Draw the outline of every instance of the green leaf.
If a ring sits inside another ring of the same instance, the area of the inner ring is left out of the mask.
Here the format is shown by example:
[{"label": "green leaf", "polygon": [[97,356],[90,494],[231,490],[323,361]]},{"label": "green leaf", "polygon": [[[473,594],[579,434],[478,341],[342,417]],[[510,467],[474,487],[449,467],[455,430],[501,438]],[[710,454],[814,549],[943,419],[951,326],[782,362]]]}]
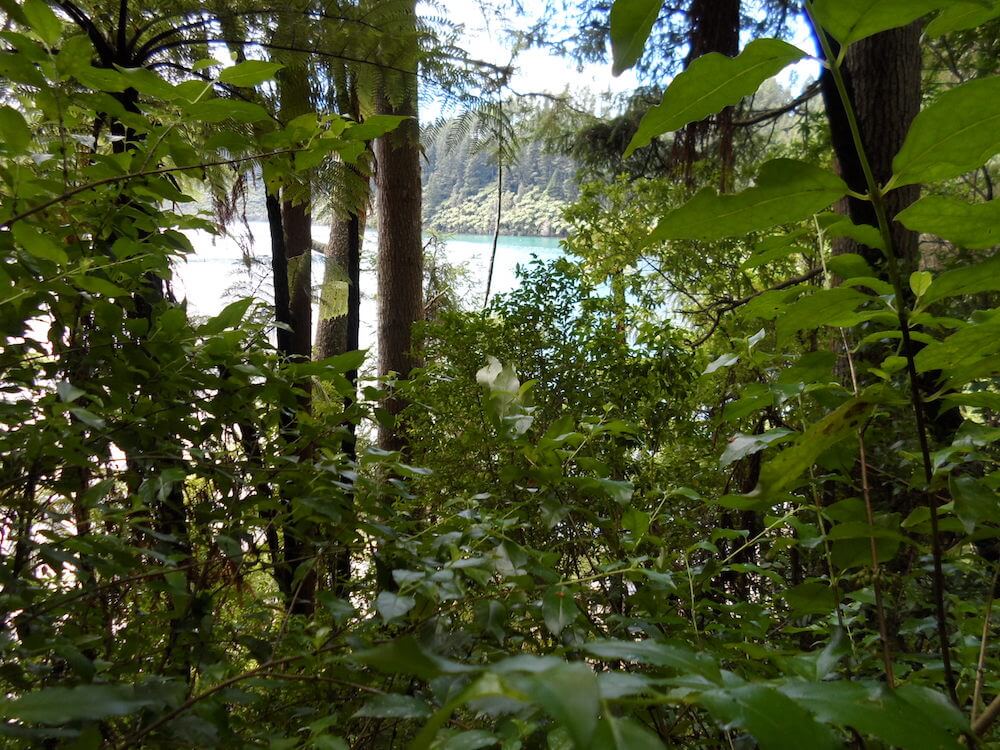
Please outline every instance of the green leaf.
[{"label": "green leaf", "polygon": [[934,182],[954,178],[978,168],[1000,151],[1000,76],[991,76],[970,81],[943,93],[936,101],[919,113],[913,122],[901,149],[894,159],[892,185],[896,187],[910,184]]},{"label": "green leaf", "polygon": [[847,237],[864,246],[885,251],[885,245],[878,228],[866,224],[856,225],[849,219],[834,213],[821,215],[821,227],[825,221],[829,222],[823,228],[826,235],[834,238]]},{"label": "green leaf", "polygon": [[353,717],[365,717],[395,719],[403,719],[424,718],[430,716],[432,711],[425,701],[413,696],[394,694],[387,694],[378,696],[370,700],[354,713]]},{"label": "green leaf", "polygon": [[517,689],[538,705],[567,730],[576,748],[584,749],[589,747],[597,725],[600,707],[598,682],[593,672],[586,664],[578,663],[564,663],[541,673],[518,675],[510,675],[505,678]]},{"label": "green leaf", "polygon": [[855,253],[842,253],[831,257],[827,262],[827,267],[832,271],[843,279],[872,277],[876,275],[872,268],[863,257]]},{"label": "green leaf", "polygon": [[99,276],[90,276],[81,274],[77,274],[72,277],[74,283],[81,289],[92,294],[110,297],[117,297],[126,296],[127,292],[123,288],[104,278]]},{"label": "green leaf", "polygon": [[942,341],[930,344],[918,352],[914,359],[917,371],[924,372],[935,370],[952,370],[971,364],[1000,352],[1000,316],[996,315],[982,322],[964,327]]},{"label": "green leaf", "polygon": [[603,716],[591,746],[591,750],[663,750],[664,746],[658,737],[649,730],[632,720],[610,716]]},{"label": "green leaf", "polygon": [[106,425],[105,420],[87,409],[80,407],[72,407],[69,411],[83,423],[95,429],[102,430]]},{"label": "green leaf", "polygon": [[957,477],[952,475],[949,480],[949,487],[954,503],[955,513],[961,522],[966,532],[971,534],[978,523],[984,522],[993,523],[1000,521],[1000,496],[997,491],[987,486],[981,481],[969,476],[963,476]]},{"label": "green leaf", "polygon": [[824,326],[849,327],[860,321],[855,311],[861,306],[869,302],[872,298],[850,287],[835,287],[828,289],[822,289],[804,296],[787,306],[777,323],[777,333],[781,340],[798,331],[815,329]]},{"label": "green leaf", "polygon": [[738,727],[750,732],[762,750],[801,750],[806,747],[812,750],[833,750],[844,746],[828,728],[818,723],[812,715],[795,702],[775,689],[762,685],[745,685],[739,687],[709,691],[701,694],[697,700],[716,719],[728,727]]},{"label": "green leaf", "polygon": [[986,5],[980,2],[956,2],[942,10],[924,29],[925,37],[933,38],[961,30],[972,29],[1000,16],[1000,2],[994,1]]},{"label": "green leaf", "polygon": [[21,113],[7,105],[0,107],[0,139],[9,152],[22,153],[26,151],[32,140],[32,133]]},{"label": "green leaf", "polygon": [[761,434],[750,434],[736,433],[729,441],[725,450],[720,459],[720,466],[724,468],[741,459],[765,449],[770,445],[783,440],[794,432],[785,428],[775,428]]},{"label": "green leaf", "polygon": [[728,106],[736,105],[745,97],[754,94],[763,82],[776,75],[788,65],[806,57],[806,53],[790,44],[776,39],[759,39],[749,43],[742,53],[733,59],[718,53],[711,53],[694,60],[686,70],[676,76],[665,92],[661,103],[644,115],[634,136],[625,151],[626,158],[636,150],[649,144],[654,137],[677,130],[693,122],[698,122]]},{"label": "green leaf", "polygon": [[687,647],[650,640],[632,641],[611,639],[590,642],[583,646],[583,650],[598,658],[606,660],[619,660],[669,668],[681,674],[696,674],[715,682],[721,681],[721,674],[715,662],[705,653],[696,653]]},{"label": "green leaf", "polygon": [[58,382],[56,386],[60,400],[65,403],[71,403],[85,394],[85,391],[72,385],[69,381],[64,380]]},{"label": "green leaf", "polygon": [[229,120],[246,123],[258,122],[269,118],[267,111],[257,104],[240,100],[216,98],[187,105],[184,110],[187,117],[197,121],[208,123],[217,123]]},{"label": "green leaf", "polygon": [[566,626],[571,625],[579,613],[573,595],[564,587],[550,587],[542,598],[542,612],[545,625],[554,636],[558,636]]},{"label": "green leaf", "polygon": [[133,713],[145,708],[161,706],[164,701],[151,695],[144,695],[133,686],[123,685],[90,684],[73,687],[52,687],[25,694],[19,698],[0,702],[0,716],[37,724],[58,725],[80,720],[96,720]]},{"label": "green leaf", "polygon": [[923,297],[931,287],[934,279],[932,273],[925,271],[918,271],[911,273],[909,279],[909,283],[911,290],[917,298]]},{"label": "green leaf", "polygon": [[896,220],[915,232],[932,234],[969,249],[985,249],[1000,244],[1000,199],[978,204],[969,204],[951,196],[926,196],[897,214]]},{"label": "green leaf", "polygon": [[349,140],[360,141],[370,141],[394,130],[404,121],[411,118],[406,116],[388,115],[372,115],[360,123],[353,123],[343,132],[343,137]]},{"label": "green leaf", "polygon": [[707,366],[703,374],[711,374],[722,368],[728,368],[738,363],[740,359],[740,356],[734,353],[728,353],[719,356],[719,357]]},{"label": "green leaf", "polygon": [[699,240],[712,241],[764,230],[779,225],[800,221],[824,209],[847,193],[847,188],[841,179],[829,171],[804,162],[788,159],[779,159],[764,163],[755,187],[734,195],[719,195],[711,188],[702,189],[692,200],[663,217],[652,232],[651,241],[680,240]]},{"label": "green leaf", "polygon": [[787,683],[779,688],[782,693],[815,714],[820,721],[841,726],[849,726],[863,734],[876,737],[890,745],[910,750],[958,750],[962,747],[954,736],[945,730],[947,726],[958,728],[966,723],[956,709],[941,709],[941,704],[931,699],[921,691],[914,691],[905,686],[894,692],[882,685],[850,682],[796,682]]},{"label": "green leaf", "polygon": [[30,225],[20,221],[12,227],[13,239],[30,255],[40,259],[62,264],[68,262],[68,257],[65,251],[51,238]]},{"label": "green leaf", "polygon": [[386,591],[382,591],[378,596],[376,600],[376,608],[386,623],[403,616],[415,606],[416,602],[414,598],[397,594],[393,592]]},{"label": "green leaf", "polygon": [[629,532],[634,542],[638,541],[648,532],[650,524],[650,515],[643,511],[633,508],[622,514],[621,523],[622,528]]},{"label": "green leaf", "polygon": [[613,57],[613,75],[617,76],[637,62],[642,55],[646,42],[662,6],[662,0],[615,0],[610,13],[610,35]]},{"label": "green leaf", "polygon": [[59,19],[43,0],[27,0],[23,6],[23,12],[32,28],[47,45],[52,47],[59,41],[63,26]]},{"label": "green leaf", "polygon": [[812,0],[812,11],[820,25],[844,46],[877,33],[891,29],[905,26],[929,13],[952,4],[955,0]]},{"label": "green leaf", "polygon": [[834,610],[836,606],[836,598],[833,590],[826,582],[818,581],[809,581],[784,591],[781,595],[796,614],[825,614]]},{"label": "green leaf", "polygon": [[411,675],[424,680],[429,680],[442,674],[453,674],[469,671],[468,667],[428,652],[413,636],[406,636],[357,653],[352,657],[360,663],[365,664],[387,674],[400,674]]},{"label": "green leaf", "polygon": [[984,262],[944,272],[937,277],[929,291],[924,295],[924,301],[928,303],[949,297],[970,295],[988,291],[995,291],[1000,289],[1000,255]]},{"label": "green leaf", "polygon": [[490,747],[498,743],[498,739],[492,734],[483,730],[470,730],[455,734],[447,738],[440,746],[439,750],[478,750],[485,747]]},{"label": "green leaf", "polygon": [[218,79],[222,83],[240,87],[252,87],[273,79],[278,71],[285,66],[277,63],[254,60],[249,60],[222,70]]},{"label": "green leaf", "polygon": [[749,497],[770,498],[792,485],[807,469],[813,465],[822,453],[845,438],[854,435],[867,418],[872,408],[872,400],[867,396],[863,395],[852,399],[810,426],[791,447],[787,448],[762,467],[758,486]]},{"label": "green leaf", "polygon": [[209,336],[217,334],[227,329],[236,327],[243,318],[247,311],[254,302],[254,298],[248,297],[236,301],[229,304],[220,312],[208,320],[197,329],[197,333],[202,336]]}]

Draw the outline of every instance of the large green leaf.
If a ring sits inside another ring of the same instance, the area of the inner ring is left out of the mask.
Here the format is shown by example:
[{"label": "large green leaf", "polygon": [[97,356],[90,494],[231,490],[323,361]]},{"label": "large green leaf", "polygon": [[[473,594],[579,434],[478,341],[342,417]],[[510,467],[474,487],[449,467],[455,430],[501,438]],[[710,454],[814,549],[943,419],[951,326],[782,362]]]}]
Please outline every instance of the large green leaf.
[{"label": "large green leaf", "polygon": [[444,673],[456,673],[469,671],[469,667],[449,660],[429,652],[412,636],[406,636],[357,653],[352,657],[357,661],[388,674],[402,674],[411,675],[427,680]]},{"label": "large green leaf", "polygon": [[956,198],[943,196],[926,196],[897,214],[896,219],[913,231],[935,235],[961,246],[972,249],[984,249],[1000,244],[1000,199],[978,204],[970,204]]},{"label": "large green leaf", "polygon": [[561,664],[544,672],[506,676],[504,680],[533,702],[543,708],[547,713],[567,730],[577,749],[588,748],[597,726],[600,703],[598,682],[594,673],[587,665],[577,662]]},{"label": "large green leaf", "polygon": [[47,45],[54,46],[59,40],[62,30],[62,23],[59,19],[43,0],[26,0],[22,9],[25,16],[33,29]]},{"label": "large green leaf", "polygon": [[638,130],[625,151],[626,156],[651,142],[654,137],[677,130],[692,122],[697,122],[730,106],[737,104],[745,97],[753,94],[764,81],[778,73],[788,65],[805,57],[806,53],[794,46],[775,39],[759,39],[750,43],[741,54],[734,58],[716,53],[707,54],[693,61],[685,71],[676,76],[667,89],[660,104],[647,112],[641,121]]},{"label": "large green leaf", "polygon": [[949,481],[949,487],[954,503],[955,512],[967,533],[972,533],[979,522],[994,523],[1000,521],[1000,494],[982,481],[970,476],[952,476]]},{"label": "large green leaf", "polygon": [[855,310],[872,298],[850,287],[836,287],[829,289],[823,289],[802,297],[790,304],[777,320],[777,333],[780,338],[784,338],[795,332],[814,329],[824,326],[835,326],[846,327],[856,324],[860,320]]},{"label": "large green leaf", "polygon": [[0,715],[31,723],[58,725],[80,720],[94,720],[133,713],[145,708],[163,705],[163,699],[128,685],[91,684],[67,688],[63,687],[53,687],[25,694],[19,698],[0,703]]},{"label": "large green leaf", "polygon": [[873,398],[863,395],[848,401],[808,428],[793,445],[787,448],[762,466],[758,486],[750,496],[769,498],[791,486],[825,451],[842,440],[854,434],[871,412]]},{"label": "large green leaf", "polygon": [[0,137],[2,137],[2,143],[9,151],[17,153],[25,151],[32,141],[32,133],[21,113],[9,106],[1,106],[0,111]]},{"label": "large green leaf", "polygon": [[946,92],[917,116],[913,122],[901,149],[894,159],[892,184],[897,187],[909,184],[932,182],[954,178],[979,167],[1000,151],[1000,77],[992,76],[967,82]]},{"label": "large green leaf", "polygon": [[613,639],[589,642],[583,647],[586,652],[601,659],[627,661],[654,666],[666,667],[682,674],[697,674],[716,682],[721,680],[719,668],[709,656],[703,653],[696,653],[687,647],[650,640],[633,641]]},{"label": "large green leaf", "polygon": [[778,159],[765,163],[761,168],[756,186],[734,195],[719,195],[711,188],[702,189],[692,200],[663,217],[651,234],[651,241],[678,240],[702,240],[709,241],[761,231],[782,224],[800,221],[826,208],[846,194],[847,188],[841,179],[828,170],[791,159]]},{"label": "large green leaf", "polygon": [[982,359],[991,357],[1000,351],[1000,315],[994,315],[980,322],[964,327],[941,341],[930,344],[921,350],[915,357],[916,368],[920,373],[935,370],[953,370],[970,365]]},{"label": "large green leaf", "polygon": [[812,5],[813,12],[820,25],[842,44],[846,45],[880,32],[904,26],[933,11],[953,4],[956,0],[813,0]]},{"label": "large green leaf", "polygon": [[708,691],[698,696],[698,702],[705,707],[714,718],[726,726],[742,728],[752,735],[762,750],[801,750],[806,747],[812,750],[832,750],[843,747],[843,743],[826,727],[818,723],[810,713],[776,689],[762,685],[744,685],[738,687]]},{"label": "large green leaf", "polygon": [[403,719],[424,718],[431,715],[431,710],[426,701],[411,695],[391,694],[377,695],[367,702],[354,713],[354,717],[365,717]]},{"label": "large green leaf", "polygon": [[607,716],[602,718],[600,725],[591,745],[591,750],[663,750],[664,746],[657,736],[641,725],[631,720]]},{"label": "large green leaf", "polygon": [[545,625],[554,636],[558,636],[563,630],[575,620],[579,612],[571,592],[563,587],[551,587],[542,598],[542,612]]},{"label": "large green leaf", "polygon": [[277,63],[255,60],[249,60],[223,70],[219,76],[219,81],[226,84],[242,87],[255,86],[274,78],[278,71],[282,69],[284,65]]},{"label": "large green leaf", "polygon": [[616,0],[610,12],[610,34],[613,57],[613,74],[617,76],[635,64],[641,56],[649,35],[662,7],[662,0]]},{"label": "large green leaf", "polygon": [[956,2],[941,11],[926,27],[924,31],[927,38],[933,38],[957,31],[974,28],[1000,16],[1000,1],[994,0],[990,3],[974,2]]},{"label": "large green leaf", "polygon": [[837,605],[835,593],[833,589],[827,582],[817,580],[806,582],[786,590],[781,595],[796,614],[825,614],[834,610]]},{"label": "large green leaf", "polygon": [[853,728],[863,734],[876,737],[891,745],[907,750],[958,750],[961,746],[955,737],[947,731],[948,726],[958,731],[963,725],[963,719],[954,708],[950,710],[926,691],[904,687],[894,692],[881,685],[846,682],[791,682],[780,687],[781,692],[812,712],[823,722]]},{"label": "large green leaf", "polygon": [[250,123],[268,119],[269,115],[261,106],[251,102],[229,99],[216,98],[194,103],[186,106],[185,111],[186,116],[198,121],[208,123],[217,123],[229,120],[233,120],[239,122]]},{"label": "large green leaf", "polygon": [[936,277],[923,298],[924,303],[928,303],[949,297],[970,295],[988,291],[994,291],[1000,289],[1000,255],[983,262],[945,272]]}]

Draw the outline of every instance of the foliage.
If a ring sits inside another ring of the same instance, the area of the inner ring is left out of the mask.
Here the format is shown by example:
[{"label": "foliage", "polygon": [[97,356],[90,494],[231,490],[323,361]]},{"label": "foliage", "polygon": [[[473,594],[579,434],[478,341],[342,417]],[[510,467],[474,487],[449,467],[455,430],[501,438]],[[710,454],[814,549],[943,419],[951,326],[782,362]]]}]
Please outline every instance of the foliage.
[{"label": "foliage", "polygon": [[[735,174],[736,192],[630,177],[585,185],[567,213],[566,258],[521,269],[521,287],[476,313],[441,304],[422,331],[424,365],[395,386],[407,399],[405,453],[367,446],[364,431],[381,419],[382,383],[365,382],[360,403],[348,377],[364,359],[358,351],[315,362],[284,360],[272,345],[273,312],[246,298],[206,321],[193,321],[169,293],[171,261],[193,251],[184,231],[212,226],[188,210],[188,186],[217,181],[228,167],[257,164],[270,185],[296,186],[304,170],[362,159],[366,142],[399,122],[309,114],[279,126],[258,103],[230,96],[230,84],[266,94],[283,61],[251,60],[200,75],[96,64],[93,43],[41,0],[5,7],[5,100],[0,111],[0,329],[0,458],[1,734],[10,746],[78,747],[473,748],[844,747],[956,748],[992,742],[996,712],[981,705],[1000,688],[989,612],[997,580],[1000,329],[992,201],[971,200],[962,172],[995,168],[995,75],[945,86],[916,119],[887,184],[866,186],[880,225],[862,227],[826,210],[849,192],[811,143],[782,142]],[[644,122],[650,137],[663,137],[748,93],[762,49],[790,63],[800,55],[787,44],[759,40],[740,57],[692,65],[665,90],[669,108]],[[805,7],[843,46],[935,10],[938,33],[965,30],[956,3],[816,2]],[[910,276],[901,273],[884,197],[909,183],[929,183],[934,192],[899,215],[899,222],[949,242]],[[650,4],[619,0],[613,20],[618,67],[633,62],[650,25]],[[884,254],[883,267],[830,251],[838,237],[851,237]],[[345,398],[345,407],[309,412],[303,406],[308,388]],[[845,94],[839,58],[826,49],[830,74]],[[692,181],[713,182],[710,165]],[[315,579],[315,598],[298,596]]]}]

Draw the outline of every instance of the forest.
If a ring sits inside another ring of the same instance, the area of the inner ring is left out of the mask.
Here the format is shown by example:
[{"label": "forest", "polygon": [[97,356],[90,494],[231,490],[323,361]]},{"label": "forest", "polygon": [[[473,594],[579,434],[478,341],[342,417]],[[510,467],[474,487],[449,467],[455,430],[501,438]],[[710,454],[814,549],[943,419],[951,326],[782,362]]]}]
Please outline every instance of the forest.
[{"label": "forest", "polygon": [[[520,3],[395,0],[0,0],[0,748],[543,750],[1000,748],[1000,642],[992,609],[1000,580],[1000,208],[1000,0],[542,0]],[[562,255],[521,266],[519,287],[469,307],[448,289],[455,277],[428,261],[429,207],[453,206],[476,195],[476,232],[562,235]],[[212,318],[193,315],[171,283],[197,232],[237,233],[253,194],[262,194],[274,294],[234,297]],[[601,64],[636,87],[602,106],[520,84],[518,56],[543,48],[568,69]],[[492,63],[466,36],[457,7],[481,15],[511,47],[510,62]],[[377,342],[360,350],[362,257],[375,259]],[[322,270],[314,264],[314,227],[329,227]],[[514,197],[535,191],[552,205],[519,212]],[[448,105],[440,120],[420,122],[429,101]]]}]

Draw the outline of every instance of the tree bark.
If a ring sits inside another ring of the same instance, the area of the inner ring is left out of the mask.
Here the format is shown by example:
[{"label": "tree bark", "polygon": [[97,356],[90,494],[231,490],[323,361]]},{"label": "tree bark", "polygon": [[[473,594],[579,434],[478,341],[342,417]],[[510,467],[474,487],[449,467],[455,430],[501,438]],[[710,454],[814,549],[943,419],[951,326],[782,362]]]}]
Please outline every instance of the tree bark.
[{"label": "tree bark", "polygon": [[[862,140],[876,180],[882,185],[892,176],[892,160],[900,148],[921,104],[921,79],[920,24],[916,23],[869,37],[854,44],[847,51],[843,73],[857,118]],[[837,165],[845,181],[852,190],[866,194],[867,186],[842,103],[830,74],[825,71],[821,83]],[[918,260],[918,235],[893,221],[892,239],[904,273],[914,269]],[[871,202],[849,198],[838,208],[856,224],[878,225]],[[919,197],[919,185],[913,185],[894,190],[885,197],[890,220]],[[835,253],[851,252],[860,254],[878,270],[884,262],[881,252],[849,240],[836,242]]]},{"label": "tree bark", "polygon": [[[741,18],[741,0],[692,0],[688,12],[690,22],[689,51],[685,63],[685,68],[702,55],[714,52],[733,57],[739,53]],[[721,187],[723,191],[729,189],[735,159],[734,148],[734,107],[727,107],[713,118],[691,124],[678,134],[675,144],[677,155],[682,161],[686,180],[693,183],[694,177],[692,170],[695,161],[703,157],[701,153],[711,135],[716,135],[718,139],[717,146],[721,169]]]},{"label": "tree bark", "polygon": [[[421,176],[416,73],[399,74],[384,70],[382,84],[375,97],[376,112],[380,114],[403,115],[409,118],[393,131],[377,139],[375,144],[377,199],[377,215],[379,238],[377,270],[378,282],[378,325],[379,375],[383,377],[395,373],[404,380],[419,361],[413,346],[413,327],[423,316],[422,282],[423,272],[421,221]],[[379,428],[379,446],[387,450],[400,450],[404,447],[403,430],[397,419],[405,404],[396,394],[391,394],[385,406],[393,420]],[[415,28],[416,11],[414,1],[410,9],[409,23]],[[416,35],[411,33],[414,48],[412,57],[415,61]],[[391,89],[398,89],[395,98],[390,93]]]}]

